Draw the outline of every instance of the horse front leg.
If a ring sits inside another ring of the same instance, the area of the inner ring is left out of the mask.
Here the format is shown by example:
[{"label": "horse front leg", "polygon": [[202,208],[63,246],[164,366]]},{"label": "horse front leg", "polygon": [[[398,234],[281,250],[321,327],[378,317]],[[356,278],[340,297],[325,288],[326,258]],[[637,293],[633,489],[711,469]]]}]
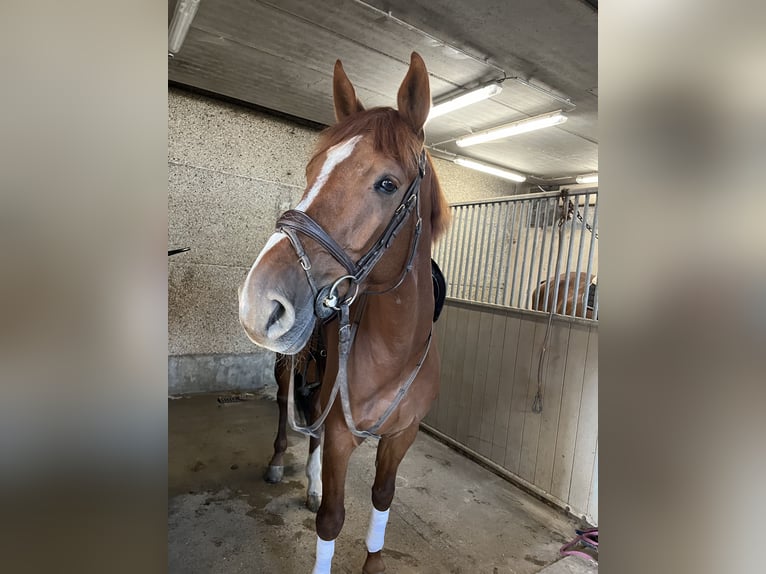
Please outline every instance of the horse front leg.
[{"label": "horse front leg", "polygon": [[286,358],[281,355],[277,355],[275,363],[274,374],[277,384],[277,401],[279,412],[279,419],[276,439],[274,442],[274,453],[266,471],[265,480],[270,483],[278,483],[282,481],[284,474],[284,454],[288,446],[287,435],[287,397],[289,388],[290,366]]},{"label": "horse front leg", "polygon": [[330,574],[335,545],[335,541],[343,526],[345,518],[345,508],[344,504],[345,482],[350,455],[356,446],[356,441],[345,426],[335,426],[325,428],[324,443],[322,457],[322,473],[323,494],[316,518],[316,529],[317,535],[315,565],[312,574]]},{"label": "horse front leg", "polygon": [[322,470],[321,453],[322,450],[320,438],[310,437],[308,458],[305,471],[308,481],[306,503],[307,508],[312,512],[316,513],[320,506],[322,495],[322,478],[321,474]]},{"label": "horse front leg", "polygon": [[366,540],[367,550],[367,555],[363,569],[363,574],[378,574],[385,571],[385,566],[381,554],[384,544],[385,532],[389,516],[390,507],[394,496],[396,476],[399,465],[416,437],[419,427],[417,421],[401,433],[392,437],[385,437],[381,438],[377,448],[376,461],[376,473],[372,491],[372,503],[373,507]]}]

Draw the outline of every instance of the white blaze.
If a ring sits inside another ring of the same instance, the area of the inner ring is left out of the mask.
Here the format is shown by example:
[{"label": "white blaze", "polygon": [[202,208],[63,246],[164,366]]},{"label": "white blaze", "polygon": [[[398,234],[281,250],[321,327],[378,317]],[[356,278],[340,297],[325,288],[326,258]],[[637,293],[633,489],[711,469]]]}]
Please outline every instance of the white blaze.
[{"label": "white blaze", "polygon": [[281,240],[287,237],[284,233],[280,232],[274,232],[271,236],[259,254],[256,260],[251,268],[248,278],[253,269],[257,266],[263,257]]},{"label": "white blaze", "polygon": [[246,287],[250,282],[252,273],[264,256],[275,246],[282,240],[287,238],[287,236],[280,232],[275,232],[269,239],[266,244],[262,249],[256,260],[250,269],[244,283],[244,288],[240,288],[239,295],[239,314],[241,319],[249,315],[250,305],[248,298],[248,291]]},{"label": "white blaze", "polygon": [[305,212],[317,196],[333,171],[337,165],[350,156],[357,143],[361,140],[362,135],[358,135],[346,141],[331,147],[327,152],[326,159],[316,180],[306,196],[300,202],[295,209]]}]

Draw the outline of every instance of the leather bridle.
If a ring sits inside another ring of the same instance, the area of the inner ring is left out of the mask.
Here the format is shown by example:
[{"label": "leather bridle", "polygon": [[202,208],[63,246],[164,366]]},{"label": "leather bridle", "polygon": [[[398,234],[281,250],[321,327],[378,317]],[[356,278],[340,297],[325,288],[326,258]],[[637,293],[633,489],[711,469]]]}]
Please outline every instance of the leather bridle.
[{"label": "leather bridle", "polygon": [[[414,209],[417,216],[410,254],[400,281],[392,289],[398,286],[412,267],[420,236],[422,225],[420,210],[419,189],[426,170],[426,158],[425,150],[421,153],[418,163],[418,173],[409,186],[387,226],[372,247],[355,263],[338,243],[312,218],[303,211],[289,210],[282,214],[276,224],[276,231],[286,234],[298,256],[299,262],[305,272],[314,296],[314,312],[321,321],[326,321],[340,310],[338,288],[345,281],[351,282],[346,296],[349,306],[357,296],[359,287],[368,276],[390,246]],[[331,284],[318,288],[315,280],[311,272],[312,266],[310,259],[298,235],[304,235],[314,240],[344,268],[347,274],[340,277]]]},{"label": "leather bridle", "polygon": [[[387,226],[374,244],[355,264],[342,247],[313,219],[302,211],[288,210],[277,221],[276,230],[287,235],[298,257],[314,296],[314,313],[320,321],[329,321],[335,314],[339,313],[339,355],[338,372],[325,409],[313,424],[305,427],[297,424],[295,420],[294,397],[294,369],[292,369],[288,392],[288,420],[293,429],[304,434],[317,437],[338,394],[340,394],[342,409],[347,426],[353,435],[363,438],[380,438],[377,432],[401,402],[417,376],[429,352],[432,337],[429,331],[423,355],[408,378],[400,387],[393,400],[379,419],[366,430],[360,430],[355,425],[351,411],[347,372],[347,362],[358,324],[358,318],[352,328],[349,317],[349,308],[359,293],[359,288],[392,243],[412,212],[416,213],[415,227],[408,260],[397,282],[383,291],[376,292],[366,291],[368,295],[383,294],[400,286],[408,273],[412,270],[422,228],[419,193],[427,163],[426,153],[423,149],[418,161],[418,173],[409,186]],[[318,288],[311,271],[312,263],[300,239],[299,234],[307,236],[315,241],[343,267],[347,274],[340,277],[331,284]],[[339,286],[349,280],[350,286],[341,300],[338,292]]]}]

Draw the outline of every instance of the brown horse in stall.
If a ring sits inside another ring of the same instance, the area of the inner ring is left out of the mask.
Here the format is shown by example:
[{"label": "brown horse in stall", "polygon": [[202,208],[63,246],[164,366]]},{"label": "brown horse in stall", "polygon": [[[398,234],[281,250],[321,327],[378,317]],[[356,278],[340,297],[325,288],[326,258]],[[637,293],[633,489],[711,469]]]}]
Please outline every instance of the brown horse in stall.
[{"label": "brown horse in stall", "polygon": [[[595,275],[590,275],[590,281],[586,281],[587,273],[581,271],[578,278],[576,272],[570,272],[569,276],[567,296],[565,302],[564,295],[566,290],[567,274],[559,275],[557,299],[555,309],[553,307],[554,297],[556,286],[552,278],[541,282],[532,294],[531,299],[531,309],[548,312],[552,311],[558,314],[572,316],[583,317],[583,312],[585,308],[585,318],[594,319],[594,310],[593,300],[597,286],[595,282]],[[578,284],[577,291],[577,301],[575,306],[575,280]],[[547,306],[545,301],[546,289],[548,290],[548,297]]]},{"label": "brown horse in stall", "polygon": [[[254,263],[240,291],[239,316],[246,333],[256,344],[289,356],[303,349],[318,324],[327,350],[326,367],[319,392],[319,416],[306,428],[290,420],[294,427],[317,437],[322,433],[321,474],[323,493],[316,519],[317,542],[314,574],[329,574],[336,539],[345,521],[344,488],[350,454],[366,437],[379,438],[372,496],[372,514],[366,540],[367,556],[362,570],[369,574],[384,571],[381,552],[399,464],[416,437],[421,419],[426,415],[439,389],[439,356],[431,335],[435,304],[431,273],[431,243],[447,228],[449,212],[424,144],[423,127],[431,105],[428,73],[421,57],[413,52],[408,71],[397,93],[398,108],[363,108],[339,61],[335,65],[333,87],[336,124],[324,131],[306,171],[307,188],[297,207],[280,216],[274,233]],[[287,392],[287,417],[293,414],[292,389]]]}]

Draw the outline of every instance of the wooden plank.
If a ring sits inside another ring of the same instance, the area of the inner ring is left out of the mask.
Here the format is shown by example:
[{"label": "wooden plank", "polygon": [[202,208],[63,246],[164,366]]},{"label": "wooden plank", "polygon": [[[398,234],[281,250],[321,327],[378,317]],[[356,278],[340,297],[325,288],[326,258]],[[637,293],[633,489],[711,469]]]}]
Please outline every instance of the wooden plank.
[{"label": "wooden plank", "polygon": [[518,474],[520,461],[524,420],[525,412],[531,408],[526,399],[530,382],[531,364],[532,357],[536,322],[529,318],[524,318],[521,323],[516,363],[514,373],[514,379],[508,428],[508,436],[503,466],[512,472]]},{"label": "wooden plank", "polygon": [[561,403],[570,331],[570,323],[566,321],[558,321],[554,320],[547,355],[543,396],[543,411],[541,415],[541,421],[534,484],[546,492],[550,492],[551,486]]},{"label": "wooden plank", "polygon": [[476,359],[470,404],[470,412],[468,421],[467,446],[479,453],[480,438],[482,421],[482,412],[485,396],[485,388],[488,364],[493,314],[486,312],[477,311],[473,312],[479,317],[479,327],[476,348]]},{"label": "wooden plank", "polygon": [[[532,408],[539,386],[542,392],[542,379],[538,377],[540,358],[549,321],[536,321],[533,343],[530,372],[530,379],[525,404],[524,420],[522,436],[522,443],[519,470],[519,476],[533,484],[537,460],[538,446],[541,423],[541,413],[535,413]],[[542,373],[545,374],[545,366],[543,365]],[[552,337],[549,331],[548,338]],[[550,329],[554,329],[551,324]],[[543,359],[547,359],[547,354]]]},{"label": "wooden plank", "polygon": [[584,375],[585,363],[588,349],[589,327],[573,323],[570,328],[569,347],[567,356],[560,410],[551,488],[550,492],[560,500],[568,501],[572,471]]},{"label": "wooden plank", "polygon": [[456,315],[457,315],[457,308],[448,305],[445,305],[441,319],[444,323],[441,347],[442,351],[441,358],[441,377],[439,399],[439,403],[436,420],[435,428],[446,433],[446,427],[449,416],[449,406],[451,402],[451,392],[453,376],[456,368],[454,359]]},{"label": "wooden plank", "polygon": [[466,340],[470,311],[465,308],[457,308],[453,333],[455,344],[453,351],[453,358],[449,409],[444,431],[449,436],[457,440],[458,423],[463,414],[462,394],[465,386],[463,380],[463,368],[466,356]]},{"label": "wooden plank", "polygon": [[[440,359],[440,369],[443,377],[442,357],[444,356],[443,342],[444,324],[444,319],[446,318],[443,311],[439,321],[434,324],[432,328],[432,338],[433,336],[432,346],[435,346],[438,351]],[[436,428],[439,409],[439,404],[441,396],[441,379],[439,386],[440,391],[432,404],[428,414],[424,417],[423,421]]]},{"label": "wooden plank", "polygon": [[584,378],[579,413],[572,473],[569,496],[569,503],[574,510],[583,514],[587,511],[598,435],[598,330],[591,328],[589,334],[587,354],[584,372]]},{"label": "wooden plank", "polygon": [[492,448],[490,457],[492,461],[502,466],[504,462],[507,438],[515,368],[520,332],[521,318],[513,316],[508,316],[505,327],[504,343],[503,347],[498,396],[495,420],[493,427]]},{"label": "wooden plank", "polygon": [[486,457],[491,458],[492,441],[498,402],[498,397],[502,376],[503,351],[506,327],[507,323],[510,319],[504,314],[497,313],[492,315],[492,322],[484,397],[481,420],[480,437],[478,452]]},{"label": "wooden plank", "polygon": [[462,373],[460,395],[460,409],[458,415],[456,438],[461,444],[468,445],[468,425],[470,413],[471,395],[472,397],[476,362],[477,341],[480,323],[480,314],[474,310],[466,312],[467,329],[462,344],[465,350]]}]

